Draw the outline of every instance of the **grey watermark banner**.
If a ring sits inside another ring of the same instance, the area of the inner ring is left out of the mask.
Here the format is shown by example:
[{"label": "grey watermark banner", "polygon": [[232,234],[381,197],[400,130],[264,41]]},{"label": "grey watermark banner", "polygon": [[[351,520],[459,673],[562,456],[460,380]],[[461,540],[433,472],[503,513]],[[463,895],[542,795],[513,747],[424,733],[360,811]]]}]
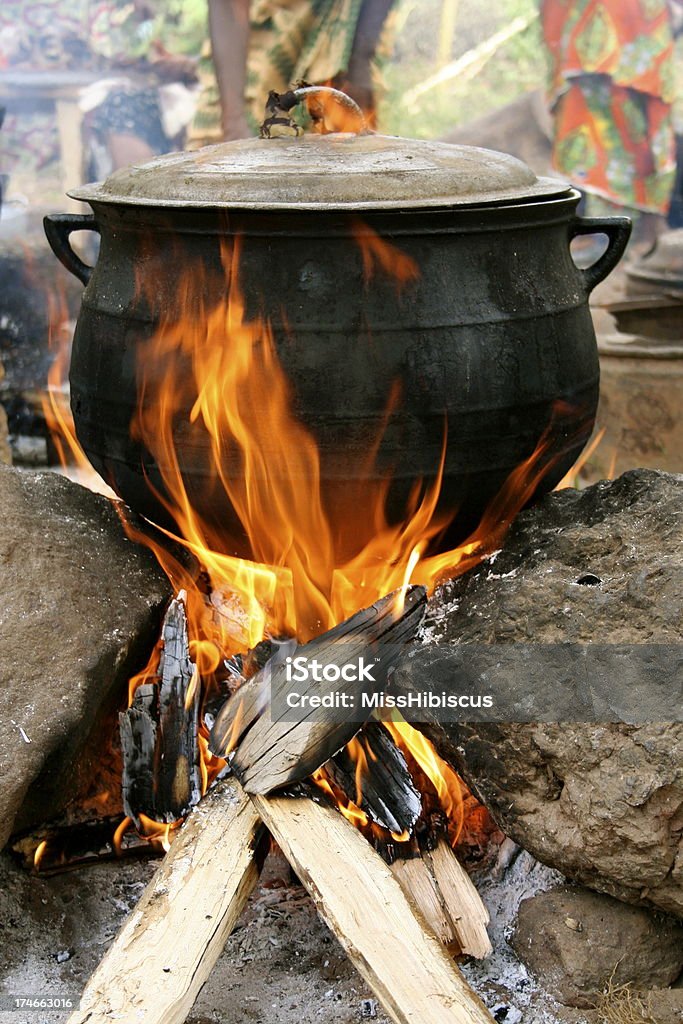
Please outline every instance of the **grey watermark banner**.
[{"label": "grey watermark banner", "polygon": [[616,644],[550,643],[471,644],[439,643],[398,650],[390,645],[379,645],[358,655],[358,645],[335,644],[334,660],[312,661],[294,652],[273,674],[263,698],[271,703],[271,716],[286,721],[364,721],[372,714],[397,712],[411,722],[570,722],[610,722],[641,723],[683,721],[683,643]]}]

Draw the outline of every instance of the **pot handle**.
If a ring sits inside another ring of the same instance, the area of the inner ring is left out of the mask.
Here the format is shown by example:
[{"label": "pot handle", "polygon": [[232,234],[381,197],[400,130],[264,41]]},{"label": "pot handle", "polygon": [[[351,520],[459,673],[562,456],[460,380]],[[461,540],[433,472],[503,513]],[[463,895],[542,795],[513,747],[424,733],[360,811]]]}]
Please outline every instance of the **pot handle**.
[{"label": "pot handle", "polygon": [[618,263],[623,255],[629,240],[632,228],[632,222],[629,217],[577,217],[570,225],[570,243],[575,237],[600,233],[608,236],[608,246],[605,252],[591,265],[581,271],[588,294],[608,275]]},{"label": "pot handle", "polygon": [[73,231],[92,230],[99,234],[99,229],[93,214],[74,214],[66,213],[48,215],[44,217],[43,223],[46,236],[52,250],[64,267],[77,277],[83,284],[87,285],[91,277],[94,268],[83,262],[70,245],[70,236]]}]

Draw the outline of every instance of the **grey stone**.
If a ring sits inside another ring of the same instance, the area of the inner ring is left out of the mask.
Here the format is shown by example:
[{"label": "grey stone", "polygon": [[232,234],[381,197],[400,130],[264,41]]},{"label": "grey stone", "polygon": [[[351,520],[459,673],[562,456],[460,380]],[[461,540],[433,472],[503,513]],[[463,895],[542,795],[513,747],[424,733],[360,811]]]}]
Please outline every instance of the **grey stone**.
[{"label": "grey stone", "polygon": [[563,886],[536,895],[521,903],[511,944],[519,957],[547,990],[565,1005],[588,1008],[595,1007],[606,990],[628,985],[635,990],[662,989],[674,982],[683,968],[683,927],[670,918],[642,908],[629,906],[615,899],[575,887]]},{"label": "grey stone", "polygon": [[[634,682],[633,671],[613,674],[603,722],[576,721],[571,707],[561,707],[555,722],[449,722],[424,726],[444,756],[457,766],[509,836],[543,862],[575,880],[628,901],[647,903],[683,917],[683,733],[680,679],[683,630],[683,477],[650,471],[633,471],[612,482],[603,482],[581,492],[571,490],[555,493],[518,517],[501,552],[490,562],[453,582],[435,612],[424,643],[401,668],[403,683],[415,687],[480,692],[503,677],[522,701],[529,681],[519,662],[519,644],[660,644],[678,653],[678,677],[657,678],[661,666],[643,659]],[[671,688],[667,722],[620,722],[608,709],[626,704],[635,684],[644,691]],[[495,664],[485,681],[462,655],[468,645],[495,644]],[[588,572],[601,581],[592,585],[576,582]]]},{"label": "grey stone", "polygon": [[127,678],[144,664],[154,640],[170,587],[150,551],[127,540],[111,502],[53,473],[30,474],[0,466],[0,565],[2,573],[2,600],[0,606],[0,848],[16,825],[28,825],[44,820],[60,809],[72,794],[75,773],[83,766],[89,739],[106,753],[115,734],[97,726],[125,699]]}]

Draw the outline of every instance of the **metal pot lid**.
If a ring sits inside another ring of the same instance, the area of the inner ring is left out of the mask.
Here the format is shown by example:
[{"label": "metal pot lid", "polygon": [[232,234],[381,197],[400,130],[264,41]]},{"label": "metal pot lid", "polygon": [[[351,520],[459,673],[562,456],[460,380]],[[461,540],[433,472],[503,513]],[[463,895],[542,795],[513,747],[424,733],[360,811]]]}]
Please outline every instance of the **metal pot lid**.
[{"label": "metal pot lid", "polygon": [[225,143],[190,152],[168,154],[115,172],[103,183],[79,187],[68,194],[75,199],[145,206],[250,209],[326,209],[353,210],[426,208],[479,205],[555,197],[571,190],[560,180],[537,177],[528,166],[510,155],[480,148],[378,135],[312,134],[298,138],[250,139]]}]

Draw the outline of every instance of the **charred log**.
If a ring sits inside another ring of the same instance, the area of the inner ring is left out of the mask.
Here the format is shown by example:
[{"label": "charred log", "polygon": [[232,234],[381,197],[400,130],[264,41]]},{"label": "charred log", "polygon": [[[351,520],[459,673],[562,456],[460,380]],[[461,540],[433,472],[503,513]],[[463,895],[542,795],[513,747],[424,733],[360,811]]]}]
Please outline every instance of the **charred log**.
[{"label": "charred log", "polygon": [[358,746],[354,751],[346,746],[325,764],[324,769],[332,784],[342,791],[347,799],[355,803],[372,821],[393,833],[411,833],[421,812],[421,797],[413,782],[404,756],[382,725],[375,722],[368,722],[356,739]]},{"label": "charred log", "polygon": [[159,822],[172,822],[186,815],[200,799],[201,791],[197,735],[200,691],[197,671],[190,658],[186,615],[182,595],[171,602],[162,627],[162,649],[156,681],[137,687],[131,707],[119,716],[123,763],[122,792],[125,813],[139,825],[141,813]]},{"label": "charred log", "polygon": [[158,855],[160,847],[152,844],[132,829],[124,834],[117,849],[114,843],[114,835],[121,822],[120,816],[108,816],[69,824],[60,824],[15,836],[11,842],[10,850],[24,868],[44,876],[51,876],[110,860],[134,857],[138,858]]},{"label": "charred log", "polygon": [[139,823],[138,815],[141,811],[154,819],[156,807],[154,768],[159,715],[158,708],[158,685],[144,684],[137,689],[132,705],[119,716],[120,736],[123,760],[122,794],[125,813]]},{"label": "charred log", "polygon": [[[210,746],[213,752],[222,756],[235,749],[231,765],[248,793],[264,794],[308,777],[348,743],[370,716],[372,707],[363,708],[357,698],[362,689],[358,682],[341,679],[330,682],[323,679],[305,685],[320,698],[348,696],[353,713],[340,715],[320,715],[319,710],[309,707],[295,721],[286,711],[287,676],[285,654],[282,650],[227,702],[221,711],[212,730]],[[307,644],[296,648],[292,655],[326,666],[337,664],[342,657],[345,663],[360,663],[361,658],[374,662],[373,692],[386,686],[389,673],[397,664],[404,646],[414,637],[423,619],[426,607],[426,591],[421,587],[410,587],[401,602],[398,591],[388,595]]]}]

